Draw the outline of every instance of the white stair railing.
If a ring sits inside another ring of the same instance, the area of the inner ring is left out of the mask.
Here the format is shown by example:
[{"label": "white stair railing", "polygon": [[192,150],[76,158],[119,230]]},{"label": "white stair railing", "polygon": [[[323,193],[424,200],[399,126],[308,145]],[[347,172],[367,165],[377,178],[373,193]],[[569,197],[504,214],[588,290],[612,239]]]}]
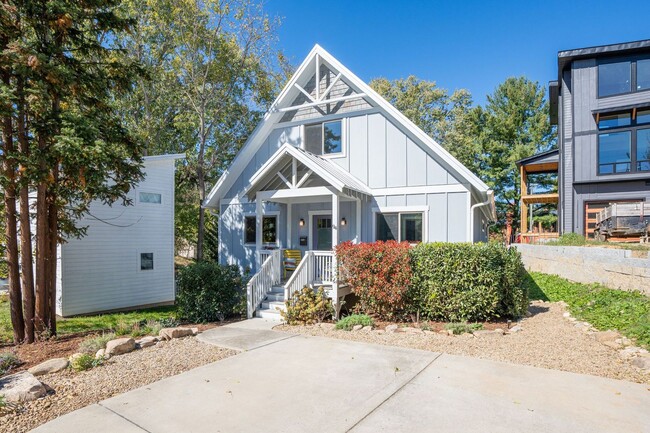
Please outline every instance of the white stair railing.
[{"label": "white stair railing", "polygon": [[312,251],[312,269],[313,269],[311,277],[312,283],[331,284],[335,283],[334,256],[334,251]]},{"label": "white stair railing", "polygon": [[335,268],[334,251],[307,251],[298,266],[285,285],[285,301],[289,300],[292,295],[306,286],[313,284],[323,284],[335,286],[336,275]]},{"label": "white stair railing", "polygon": [[273,286],[281,283],[281,268],[282,264],[281,255],[281,250],[266,250],[260,253],[261,258],[265,257],[259,270],[249,281],[247,285],[247,316],[249,319],[253,317],[255,311]]},{"label": "white stair railing", "polygon": [[291,297],[295,292],[300,290],[311,283],[311,271],[310,273],[312,251],[307,251],[294,271],[289,279],[284,286],[284,296],[285,302],[289,301]]}]

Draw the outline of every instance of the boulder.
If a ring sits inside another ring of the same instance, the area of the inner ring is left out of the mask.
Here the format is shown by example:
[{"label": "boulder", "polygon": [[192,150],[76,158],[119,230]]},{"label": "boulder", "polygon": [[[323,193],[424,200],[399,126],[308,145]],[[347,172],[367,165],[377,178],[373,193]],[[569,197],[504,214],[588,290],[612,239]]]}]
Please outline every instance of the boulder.
[{"label": "boulder", "polygon": [[371,326],[365,326],[360,330],[368,332],[371,331],[372,331],[373,327]]},{"label": "boulder", "polygon": [[360,325],[355,325],[353,326],[352,331],[358,331],[362,329],[363,329],[363,325],[358,324]]},{"label": "boulder", "polygon": [[107,358],[105,351],[105,349],[100,349],[96,352],[95,357],[97,359],[103,359]]},{"label": "boulder", "polygon": [[393,333],[397,331],[398,329],[398,325],[394,324],[392,324],[385,327],[386,334],[387,333]]},{"label": "boulder", "polygon": [[44,385],[36,379],[34,375],[28,372],[21,372],[16,374],[10,375],[0,379],[0,393],[4,398],[6,402],[15,403],[32,401],[45,396],[47,391]]},{"label": "boulder", "polygon": [[67,368],[70,362],[65,358],[55,358],[46,361],[33,367],[28,370],[28,372],[35,376],[59,372]]},{"label": "boulder", "polygon": [[328,331],[334,330],[336,325],[332,323],[320,323],[319,326],[322,329]]},{"label": "boulder", "polygon": [[195,327],[191,328],[191,330],[193,335],[197,335],[199,333],[199,329],[196,327]]},{"label": "boulder", "polygon": [[132,338],[120,338],[109,341],[106,346],[105,354],[112,356],[120,355],[131,352],[136,348],[135,344],[135,340]]},{"label": "boulder", "polygon": [[159,337],[165,340],[170,340],[174,338],[180,338],[194,335],[191,328],[175,327],[177,328],[165,328],[161,329],[159,333]]},{"label": "boulder", "polygon": [[632,362],[633,365],[643,370],[650,372],[650,356],[640,356],[633,359]]},{"label": "boulder", "polygon": [[136,345],[141,348],[144,348],[152,346],[156,344],[158,340],[156,337],[150,336],[146,336],[138,340],[136,340]]},{"label": "boulder", "polygon": [[515,333],[520,332],[524,329],[519,325],[517,325],[509,329],[509,333]]}]

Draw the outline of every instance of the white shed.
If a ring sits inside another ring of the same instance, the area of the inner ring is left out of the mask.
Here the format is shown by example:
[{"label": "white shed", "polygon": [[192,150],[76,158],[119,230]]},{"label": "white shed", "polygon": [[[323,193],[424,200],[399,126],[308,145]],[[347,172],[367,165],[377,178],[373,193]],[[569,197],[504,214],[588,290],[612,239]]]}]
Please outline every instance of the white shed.
[{"label": "white shed", "polygon": [[97,202],[92,204],[88,215],[78,225],[88,227],[86,236],[79,239],[73,238],[59,246],[57,281],[57,313],[63,317],[75,315],[169,304],[175,301],[174,252],[174,195],[175,161],[185,155],[163,155],[144,158],[144,179],[128,193],[133,202],[132,206],[117,204],[110,206]]}]

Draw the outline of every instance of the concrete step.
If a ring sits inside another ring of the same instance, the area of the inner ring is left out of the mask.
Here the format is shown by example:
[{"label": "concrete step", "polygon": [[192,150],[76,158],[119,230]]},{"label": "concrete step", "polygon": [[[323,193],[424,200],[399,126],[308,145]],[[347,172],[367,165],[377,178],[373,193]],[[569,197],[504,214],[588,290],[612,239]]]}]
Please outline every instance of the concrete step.
[{"label": "concrete step", "polygon": [[275,311],[279,309],[285,311],[286,311],[286,305],[284,302],[274,301],[266,301],[262,302],[261,307],[263,309],[269,309]]},{"label": "concrete step", "polygon": [[276,293],[274,294],[280,293],[284,293],[284,286],[273,286],[271,289],[270,293]]},{"label": "concrete step", "polygon": [[267,293],[265,300],[267,301],[271,301],[284,302],[284,294],[282,293],[269,293],[268,295]]},{"label": "concrete step", "polygon": [[281,316],[279,311],[275,310],[265,309],[260,309],[256,310],[255,316],[260,318],[272,320],[277,320],[275,321],[281,322],[282,320],[282,316]]}]

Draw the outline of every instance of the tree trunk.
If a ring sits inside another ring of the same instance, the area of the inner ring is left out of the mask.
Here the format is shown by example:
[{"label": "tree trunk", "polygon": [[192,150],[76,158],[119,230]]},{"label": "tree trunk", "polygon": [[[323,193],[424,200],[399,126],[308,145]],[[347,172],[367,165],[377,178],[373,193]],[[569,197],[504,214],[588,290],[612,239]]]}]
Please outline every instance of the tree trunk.
[{"label": "tree trunk", "polygon": [[197,261],[202,261],[204,254],[205,224],[205,210],[202,205],[205,198],[205,183],[204,160],[205,138],[202,138],[202,142],[197,160],[197,180],[200,203],[199,204],[198,237],[197,238]]},{"label": "tree trunk", "polygon": [[[24,339],[24,320],[22,306],[22,300],[18,254],[18,241],[16,211],[16,194],[15,179],[16,169],[14,156],[13,133],[12,119],[10,114],[3,117],[2,130],[2,136],[4,147],[2,151],[3,155],[3,168],[6,184],[4,193],[5,215],[6,258],[8,269],[10,312],[15,343],[22,343]],[[10,74],[6,71],[2,71],[2,81],[8,88],[10,85]],[[10,107],[7,111],[11,112]]]},{"label": "tree trunk", "polygon": [[41,180],[38,184],[37,189],[36,222],[36,265],[35,288],[36,295],[35,304],[35,326],[37,331],[44,331],[46,323],[48,305],[46,280],[47,270],[47,257],[49,249],[48,228],[47,186],[45,180]]},{"label": "tree trunk", "polygon": [[[57,332],[56,321],[56,300],[57,256],[58,232],[58,218],[55,193],[50,193],[48,199],[48,219],[49,233],[48,270],[47,286],[49,303],[48,326],[51,335],[55,336]],[[56,166],[53,169],[54,179],[58,178],[58,170]]]},{"label": "tree trunk", "polygon": [[[29,210],[29,201],[28,180],[22,180],[20,187],[19,197],[20,205],[20,238],[21,242],[20,249],[22,268],[22,286],[23,306],[25,325],[25,341],[28,343],[33,343],[35,339],[34,332],[34,292],[33,269],[33,261],[31,231],[31,224]],[[24,90],[22,78],[19,78],[17,83],[18,103],[18,134],[19,150],[23,158],[28,158],[29,154],[29,146],[26,129],[25,106]]]}]

